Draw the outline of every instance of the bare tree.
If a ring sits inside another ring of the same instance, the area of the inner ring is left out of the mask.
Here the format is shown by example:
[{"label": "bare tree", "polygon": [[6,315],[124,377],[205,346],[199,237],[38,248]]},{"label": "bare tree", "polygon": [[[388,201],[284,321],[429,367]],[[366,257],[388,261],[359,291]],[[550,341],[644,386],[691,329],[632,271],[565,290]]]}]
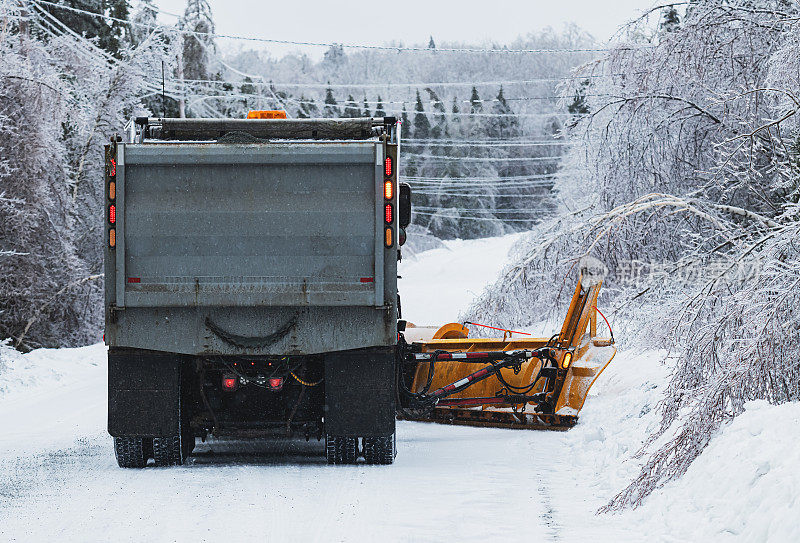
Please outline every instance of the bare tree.
[{"label": "bare tree", "polygon": [[650,492],[684,473],[722,423],[741,413],[748,400],[765,399],[775,403],[800,399],[800,312],[797,298],[800,269],[796,241],[800,228],[797,158],[798,140],[798,32],[794,23],[800,15],[798,4],[782,0],[693,2],[682,21],[663,30],[648,44],[618,48],[601,59],[584,66],[563,94],[568,101],[586,86],[589,114],[574,122],[570,135],[584,144],[570,152],[563,167],[580,173],[563,173],[558,183],[563,212],[517,248],[517,258],[467,316],[516,327],[540,320],[562,291],[565,276],[580,256],[591,253],[606,261],[610,269],[604,302],[636,324],[653,345],[667,347],[678,359],[660,409],[663,421],[639,453],[646,458],[640,475],[602,510],[638,505]]}]

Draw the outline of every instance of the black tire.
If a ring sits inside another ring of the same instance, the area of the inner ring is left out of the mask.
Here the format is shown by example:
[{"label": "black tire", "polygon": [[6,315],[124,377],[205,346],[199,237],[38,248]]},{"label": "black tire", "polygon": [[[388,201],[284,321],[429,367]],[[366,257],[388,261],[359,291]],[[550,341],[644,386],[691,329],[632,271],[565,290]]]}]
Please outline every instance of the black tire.
[{"label": "black tire", "polygon": [[326,435],[326,456],[328,464],[355,464],[358,458],[358,440],[356,437],[342,436],[336,436]]},{"label": "black tire", "polygon": [[115,454],[119,467],[124,468],[145,468],[149,457],[149,451],[151,447],[151,440],[146,438],[136,437],[114,437],[114,446]]},{"label": "black tire", "polygon": [[396,455],[396,438],[394,433],[390,436],[384,437],[365,437],[363,441],[364,457],[367,464],[376,465],[388,465],[392,464]]},{"label": "black tire", "polygon": [[153,438],[153,456],[157,467],[162,467],[178,465],[182,465],[188,455],[184,444],[180,436],[169,436],[165,437]]}]

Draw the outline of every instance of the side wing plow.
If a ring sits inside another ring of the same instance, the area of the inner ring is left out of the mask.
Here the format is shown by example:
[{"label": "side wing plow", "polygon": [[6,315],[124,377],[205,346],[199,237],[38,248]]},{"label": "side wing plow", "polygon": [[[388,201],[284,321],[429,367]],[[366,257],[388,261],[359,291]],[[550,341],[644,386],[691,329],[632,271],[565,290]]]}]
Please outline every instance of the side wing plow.
[{"label": "side wing plow", "polygon": [[402,392],[398,416],[402,419],[466,425],[534,429],[566,429],[575,424],[591,387],[616,354],[613,337],[597,337],[597,299],[602,281],[584,281],[582,275],[576,288],[560,332],[550,338],[512,337],[523,333],[504,330],[503,338],[470,338],[467,327],[457,323],[446,324],[438,329],[408,326],[400,343],[400,363],[404,370],[399,377],[399,387]]}]

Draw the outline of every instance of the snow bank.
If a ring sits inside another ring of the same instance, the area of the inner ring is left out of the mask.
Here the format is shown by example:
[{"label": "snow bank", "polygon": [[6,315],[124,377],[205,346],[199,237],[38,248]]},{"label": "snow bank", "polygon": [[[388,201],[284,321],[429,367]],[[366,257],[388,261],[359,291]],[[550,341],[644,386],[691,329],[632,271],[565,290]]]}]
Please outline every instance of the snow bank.
[{"label": "snow bank", "polygon": [[563,454],[566,464],[563,473],[554,475],[553,500],[566,510],[574,503],[575,521],[565,526],[565,541],[589,537],[602,540],[641,541],[645,536],[657,541],[800,541],[800,458],[800,402],[774,406],[762,401],[748,403],[745,413],[722,427],[683,477],[664,486],[645,499],[642,507],[613,514],[594,515],[597,509],[606,503],[638,474],[644,459],[635,456],[648,434],[657,427],[660,419],[656,409],[667,383],[670,365],[661,363],[667,353],[656,351],[635,352],[631,350],[619,354],[596,384],[582,412],[579,424],[565,435]]},{"label": "snow bank", "polygon": [[718,431],[701,455],[693,463],[683,477],[669,484],[646,500],[644,505],[630,516],[644,522],[659,524],[678,539],[702,541],[800,541],[800,445],[800,402],[773,406],[763,400],[747,403],[745,412]]},{"label": "snow bank", "polygon": [[77,348],[51,349],[38,349],[26,354],[21,353],[10,346],[9,341],[0,342],[0,400],[4,401],[13,396],[32,391],[40,392],[48,390],[55,386],[62,386],[71,384],[89,376],[94,376],[98,370],[98,360],[104,360],[105,345],[101,344]]}]

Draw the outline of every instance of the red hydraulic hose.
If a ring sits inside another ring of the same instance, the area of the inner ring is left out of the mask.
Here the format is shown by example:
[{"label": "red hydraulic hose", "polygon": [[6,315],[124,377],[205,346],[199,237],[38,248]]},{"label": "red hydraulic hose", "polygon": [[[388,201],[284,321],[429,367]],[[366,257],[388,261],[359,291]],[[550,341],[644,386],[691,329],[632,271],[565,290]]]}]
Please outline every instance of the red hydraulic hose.
[{"label": "red hydraulic hose", "polygon": [[606,323],[609,329],[610,334],[612,342],[614,338],[613,331],[608,320],[602,312],[595,306],[593,306],[595,310],[599,313]]},{"label": "red hydraulic hose", "polygon": [[524,335],[532,335],[529,333],[500,328],[482,324],[466,321],[465,322],[466,325],[473,325],[491,329],[495,330]]}]

